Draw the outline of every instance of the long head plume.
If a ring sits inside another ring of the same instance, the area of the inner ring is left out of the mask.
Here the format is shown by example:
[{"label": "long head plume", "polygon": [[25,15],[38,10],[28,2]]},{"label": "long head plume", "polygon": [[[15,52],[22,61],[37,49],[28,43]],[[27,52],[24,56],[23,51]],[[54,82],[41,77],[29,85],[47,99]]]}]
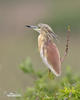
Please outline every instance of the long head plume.
[{"label": "long head plume", "polygon": [[39,25],[38,23],[38,28],[39,26],[42,32],[43,30],[43,34],[44,32],[50,39],[54,39],[53,38],[57,40],[57,36],[49,25],[40,23]]}]

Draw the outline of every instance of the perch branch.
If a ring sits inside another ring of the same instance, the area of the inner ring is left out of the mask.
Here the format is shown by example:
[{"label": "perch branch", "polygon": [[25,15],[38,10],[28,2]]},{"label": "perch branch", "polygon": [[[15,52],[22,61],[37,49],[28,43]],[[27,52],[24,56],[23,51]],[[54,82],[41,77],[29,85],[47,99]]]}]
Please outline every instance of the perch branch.
[{"label": "perch branch", "polygon": [[68,25],[67,36],[66,48],[65,49],[64,55],[61,59],[61,64],[63,62],[68,53],[69,45],[69,39],[71,30],[70,25]]}]

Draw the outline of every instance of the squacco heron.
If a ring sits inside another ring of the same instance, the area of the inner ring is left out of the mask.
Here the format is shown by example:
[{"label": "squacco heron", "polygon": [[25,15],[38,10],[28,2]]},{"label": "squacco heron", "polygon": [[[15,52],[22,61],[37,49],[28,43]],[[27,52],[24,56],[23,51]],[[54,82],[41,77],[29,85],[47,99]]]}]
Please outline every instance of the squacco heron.
[{"label": "squacco heron", "polygon": [[30,28],[38,32],[39,33],[38,40],[38,46],[40,54],[41,57],[43,61],[52,73],[56,75],[56,76],[60,76],[61,72],[61,63],[62,61],[61,60],[59,51],[56,45],[53,41],[53,39],[57,39],[56,35],[53,31],[49,25],[45,24],[38,24],[38,26],[36,26],[26,25],[26,27]]}]

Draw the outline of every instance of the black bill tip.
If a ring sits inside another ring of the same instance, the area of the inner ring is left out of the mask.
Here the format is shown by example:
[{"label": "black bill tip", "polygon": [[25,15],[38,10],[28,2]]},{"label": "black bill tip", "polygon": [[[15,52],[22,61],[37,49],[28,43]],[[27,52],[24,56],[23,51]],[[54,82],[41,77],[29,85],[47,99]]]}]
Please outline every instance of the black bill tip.
[{"label": "black bill tip", "polygon": [[31,26],[29,25],[25,25],[25,27],[31,28]]}]

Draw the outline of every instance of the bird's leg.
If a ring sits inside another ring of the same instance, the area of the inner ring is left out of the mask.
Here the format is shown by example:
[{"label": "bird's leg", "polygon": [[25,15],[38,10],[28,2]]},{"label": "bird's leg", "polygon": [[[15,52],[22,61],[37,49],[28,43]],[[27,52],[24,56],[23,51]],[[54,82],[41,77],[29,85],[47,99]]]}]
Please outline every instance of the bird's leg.
[{"label": "bird's leg", "polygon": [[52,73],[50,69],[48,69],[48,75],[49,79],[53,80],[55,78],[53,73]]},{"label": "bird's leg", "polygon": [[61,59],[61,64],[63,62],[68,53],[69,43],[70,31],[71,33],[70,25],[68,25],[67,36],[67,41],[65,51],[64,55]]},{"label": "bird's leg", "polygon": [[48,71],[48,75],[50,75],[51,70],[49,68]]}]

